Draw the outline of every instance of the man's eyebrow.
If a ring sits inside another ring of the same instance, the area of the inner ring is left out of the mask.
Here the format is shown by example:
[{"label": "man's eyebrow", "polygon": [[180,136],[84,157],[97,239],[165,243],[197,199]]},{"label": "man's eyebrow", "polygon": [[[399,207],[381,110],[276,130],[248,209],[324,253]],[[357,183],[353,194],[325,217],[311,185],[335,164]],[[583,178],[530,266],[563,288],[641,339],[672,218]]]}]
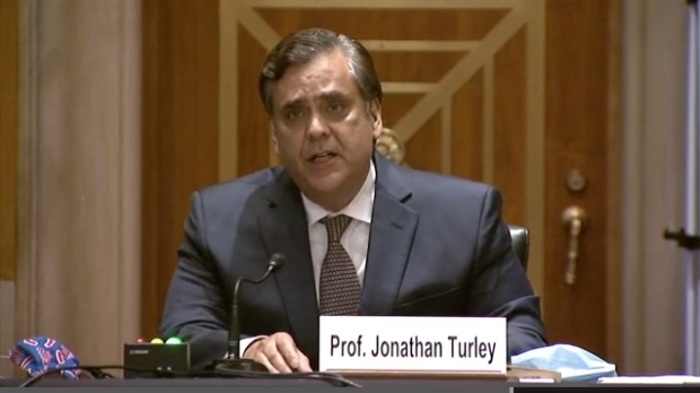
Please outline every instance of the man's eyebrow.
[{"label": "man's eyebrow", "polygon": [[326,100],[331,99],[335,100],[344,99],[346,98],[346,95],[338,91],[328,91],[330,92],[325,92],[320,95],[320,98]]},{"label": "man's eyebrow", "polygon": [[288,109],[302,106],[302,101],[304,101],[300,98],[298,98],[287,102],[282,105],[282,109],[284,110]]},{"label": "man's eyebrow", "polygon": [[[316,97],[316,99],[329,100],[347,100],[347,95],[339,91],[335,90],[333,91],[323,92]],[[301,98],[296,98],[285,103],[281,106],[282,110],[289,110],[287,109],[302,107],[304,104],[304,100]]]}]

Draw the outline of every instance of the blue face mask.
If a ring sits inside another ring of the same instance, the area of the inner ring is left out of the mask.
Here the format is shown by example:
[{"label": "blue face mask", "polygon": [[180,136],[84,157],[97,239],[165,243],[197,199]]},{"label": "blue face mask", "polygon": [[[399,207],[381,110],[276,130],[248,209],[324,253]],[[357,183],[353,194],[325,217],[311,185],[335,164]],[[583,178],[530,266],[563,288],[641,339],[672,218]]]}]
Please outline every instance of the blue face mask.
[{"label": "blue face mask", "polygon": [[512,365],[556,371],[560,373],[562,382],[575,382],[596,383],[600,377],[617,377],[616,366],[607,362],[595,355],[581,348],[572,345],[564,344],[558,344],[535,349],[512,357],[511,360]]}]

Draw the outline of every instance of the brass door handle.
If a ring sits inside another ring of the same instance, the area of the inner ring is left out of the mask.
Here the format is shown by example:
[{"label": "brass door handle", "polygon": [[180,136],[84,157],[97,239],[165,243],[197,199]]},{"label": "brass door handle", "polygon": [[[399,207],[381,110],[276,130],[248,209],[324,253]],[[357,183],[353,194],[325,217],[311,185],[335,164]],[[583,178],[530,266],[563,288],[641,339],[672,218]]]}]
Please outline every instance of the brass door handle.
[{"label": "brass door handle", "polygon": [[576,278],[577,261],[579,254],[579,241],[581,233],[585,230],[587,222],[587,216],[585,210],[578,206],[571,206],[564,210],[562,217],[563,224],[567,231],[568,237],[567,264],[566,266],[565,279],[566,284],[570,285],[574,285]]}]

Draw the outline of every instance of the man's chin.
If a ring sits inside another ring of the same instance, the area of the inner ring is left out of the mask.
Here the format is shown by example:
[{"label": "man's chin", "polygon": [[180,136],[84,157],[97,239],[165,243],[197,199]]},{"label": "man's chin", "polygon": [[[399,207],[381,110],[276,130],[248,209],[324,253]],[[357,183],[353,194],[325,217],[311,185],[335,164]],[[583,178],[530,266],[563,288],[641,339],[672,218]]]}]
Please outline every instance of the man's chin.
[{"label": "man's chin", "polygon": [[347,179],[339,173],[334,173],[319,177],[307,177],[304,182],[305,183],[303,192],[309,197],[316,202],[325,201],[325,204],[329,203],[334,203],[333,199],[339,197],[339,194],[342,194],[342,190]]},{"label": "man's chin", "polygon": [[328,174],[328,175],[321,177],[312,178],[307,180],[307,183],[311,189],[313,189],[316,194],[324,195],[325,194],[331,195],[341,189],[343,184],[344,180],[339,174]]}]

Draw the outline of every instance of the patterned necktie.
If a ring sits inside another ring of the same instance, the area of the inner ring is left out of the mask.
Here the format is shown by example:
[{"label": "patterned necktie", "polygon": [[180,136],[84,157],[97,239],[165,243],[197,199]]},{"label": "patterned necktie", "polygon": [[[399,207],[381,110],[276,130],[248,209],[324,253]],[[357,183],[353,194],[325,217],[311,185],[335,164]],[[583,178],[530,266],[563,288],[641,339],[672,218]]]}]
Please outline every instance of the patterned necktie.
[{"label": "patterned necktie", "polygon": [[342,235],[351,221],[350,217],[343,215],[330,218],[326,217],[320,221],[326,225],[328,236],[328,249],[321,268],[320,281],[320,315],[358,315],[361,289],[356,269],[346,251],[340,242]]}]

